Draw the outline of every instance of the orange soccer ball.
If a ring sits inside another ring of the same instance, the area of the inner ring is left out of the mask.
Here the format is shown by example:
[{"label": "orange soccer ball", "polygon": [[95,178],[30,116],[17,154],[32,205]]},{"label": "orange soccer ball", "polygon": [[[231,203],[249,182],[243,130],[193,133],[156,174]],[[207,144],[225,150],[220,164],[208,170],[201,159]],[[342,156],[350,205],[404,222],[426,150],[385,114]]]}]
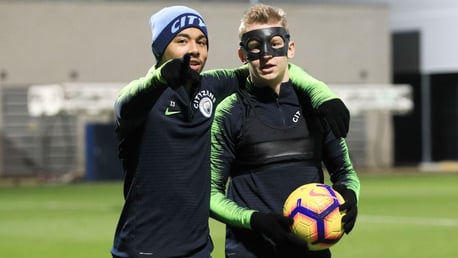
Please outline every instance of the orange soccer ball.
[{"label": "orange soccer ball", "polygon": [[329,248],[340,240],[344,233],[343,226],[341,220],[344,214],[339,211],[339,207],[344,201],[343,197],[329,185],[316,183],[312,183],[301,186],[292,192],[284,203],[283,211],[284,215],[293,218],[294,222],[292,226],[292,232],[307,242],[310,250],[314,251]]}]

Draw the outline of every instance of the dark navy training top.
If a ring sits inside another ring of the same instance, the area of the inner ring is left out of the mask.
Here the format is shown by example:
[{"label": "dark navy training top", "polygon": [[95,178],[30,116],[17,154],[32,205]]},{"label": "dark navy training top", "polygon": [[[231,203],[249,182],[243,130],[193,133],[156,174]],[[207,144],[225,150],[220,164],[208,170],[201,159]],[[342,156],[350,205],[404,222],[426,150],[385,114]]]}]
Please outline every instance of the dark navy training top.
[{"label": "dark navy training top", "polygon": [[208,229],[210,178],[209,151],[210,127],[216,105],[226,96],[233,92],[238,83],[235,72],[226,70],[202,77],[201,82],[190,97],[183,87],[179,87],[175,90],[153,80],[152,85],[146,85],[135,80],[114,105],[117,122],[117,131],[120,142],[119,148],[125,175],[124,197],[125,203],[116,230],[112,254],[122,257],[189,257],[210,245],[210,250],[202,256],[208,257],[211,248]]}]

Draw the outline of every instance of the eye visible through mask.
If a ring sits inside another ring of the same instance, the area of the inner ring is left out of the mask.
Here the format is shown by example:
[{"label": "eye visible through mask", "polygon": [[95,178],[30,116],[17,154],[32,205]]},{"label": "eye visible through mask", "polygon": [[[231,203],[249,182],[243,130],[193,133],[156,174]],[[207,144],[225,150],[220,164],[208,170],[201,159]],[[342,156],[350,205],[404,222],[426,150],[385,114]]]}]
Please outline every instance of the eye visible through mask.
[{"label": "eye visible through mask", "polygon": [[242,49],[246,55],[248,60],[251,61],[259,59],[264,56],[287,56],[290,35],[289,35],[284,27],[271,27],[249,31],[243,34],[241,40],[240,45]]}]

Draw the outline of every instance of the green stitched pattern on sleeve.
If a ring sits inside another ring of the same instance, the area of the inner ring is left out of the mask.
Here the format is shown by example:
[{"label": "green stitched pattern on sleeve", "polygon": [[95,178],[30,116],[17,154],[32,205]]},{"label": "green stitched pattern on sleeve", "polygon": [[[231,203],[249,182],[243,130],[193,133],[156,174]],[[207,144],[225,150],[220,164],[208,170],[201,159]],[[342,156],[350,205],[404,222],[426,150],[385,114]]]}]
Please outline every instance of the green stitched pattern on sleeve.
[{"label": "green stitched pattern on sleeve", "polygon": [[302,69],[296,65],[289,63],[289,75],[292,82],[295,87],[297,87],[300,92],[304,92],[310,97],[313,107],[317,108],[324,102],[331,99],[338,98],[338,96],[333,92],[331,90],[325,83],[316,79],[310,75]]}]

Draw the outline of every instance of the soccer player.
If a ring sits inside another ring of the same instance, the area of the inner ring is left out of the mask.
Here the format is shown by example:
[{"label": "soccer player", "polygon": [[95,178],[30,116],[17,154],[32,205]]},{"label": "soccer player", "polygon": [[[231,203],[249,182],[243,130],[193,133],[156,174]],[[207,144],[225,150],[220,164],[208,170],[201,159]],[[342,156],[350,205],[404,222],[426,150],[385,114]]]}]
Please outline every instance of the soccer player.
[{"label": "soccer player", "polygon": [[[245,81],[248,71],[247,65],[237,69],[209,71],[201,74],[207,59],[208,51],[208,41],[207,28],[201,15],[193,9],[183,6],[172,6],[161,10],[151,16],[150,25],[152,32],[152,50],[157,62],[149,71],[146,76],[133,81],[123,88],[115,104],[116,130],[120,141],[119,152],[124,172],[124,205],[119,219],[111,252],[114,257],[189,257],[208,258],[213,248],[209,235],[208,221],[209,217],[210,187],[210,129],[216,105],[223,99],[237,89],[240,81]],[[311,79],[305,72],[291,64],[291,73],[296,76],[298,89],[314,96],[316,106],[328,121],[336,121],[336,130],[346,135],[348,127],[348,111],[340,100],[320,81]]]},{"label": "soccer player", "polygon": [[314,110],[308,97],[300,94],[293,86],[288,69],[288,59],[294,57],[295,43],[290,38],[284,11],[268,5],[258,4],[250,8],[242,19],[239,31],[241,41],[238,53],[241,61],[248,62],[250,74],[246,84],[235,93],[225,99],[217,106],[211,132],[211,202],[210,207],[211,217],[227,224],[226,243],[226,257],[250,258],[255,257],[269,258],[278,257],[316,257],[325,258],[331,256],[329,249],[321,251],[309,251],[306,242],[291,234],[290,227],[293,219],[282,216],[282,207],[289,194],[298,187],[304,184],[315,182],[324,183],[324,175],[321,162],[325,164],[334,188],[344,197],[345,203],[339,208],[346,211],[346,215],[342,218],[347,235],[352,229],[357,215],[357,203],[360,185],[358,177],[352,165],[344,138],[335,136],[328,126],[320,123],[319,116]]}]

